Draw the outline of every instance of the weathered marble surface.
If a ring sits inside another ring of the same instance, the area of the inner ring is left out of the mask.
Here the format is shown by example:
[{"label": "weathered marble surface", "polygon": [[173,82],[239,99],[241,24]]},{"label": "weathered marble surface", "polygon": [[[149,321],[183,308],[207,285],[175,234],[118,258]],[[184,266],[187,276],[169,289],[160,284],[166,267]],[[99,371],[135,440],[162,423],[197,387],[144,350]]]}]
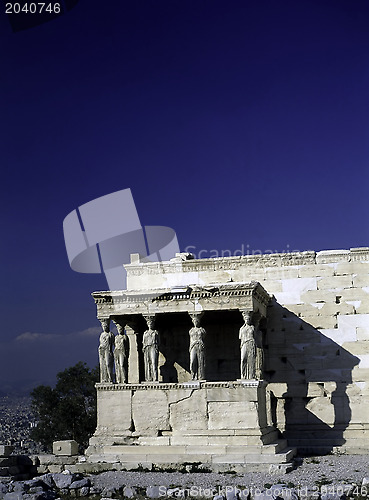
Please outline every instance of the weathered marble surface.
[{"label": "weathered marble surface", "polygon": [[[150,283],[150,292],[158,295],[163,294],[163,299],[151,303],[149,312],[157,315],[159,326],[164,310],[182,314],[204,310],[210,324],[206,326],[207,371],[212,381],[219,372],[225,381],[240,378],[240,347],[238,333],[243,321],[234,312],[227,319],[227,324],[222,323],[219,316],[209,316],[213,303],[212,290],[217,289],[224,299],[219,307],[221,311],[262,307],[268,322],[261,325],[262,341],[265,347],[262,361],[257,349],[255,375],[259,376],[263,364],[263,377],[269,384],[271,416],[276,427],[294,444],[302,450],[327,451],[337,448],[351,452],[369,447],[369,417],[365,409],[369,391],[369,248],[353,248],[349,250],[340,250],[267,255],[252,255],[214,259],[188,260],[181,258],[159,264],[143,264],[137,258],[134,263],[127,265],[129,296],[126,302],[121,292],[107,292],[103,301],[101,292],[94,294],[100,318],[106,313],[135,311],[144,314],[137,305],[137,297],[149,292],[146,285]],[[162,338],[168,342],[163,363],[159,367],[159,380],[186,382],[189,378],[188,344],[178,339],[185,339],[192,325],[184,316],[177,316],[178,327],[169,324]],[[259,282],[269,295],[274,295],[272,302],[256,307],[251,285],[245,296],[238,295],[245,283]],[[165,295],[169,290],[183,298],[165,303]],[[200,289],[209,289],[208,296],[201,295]],[[259,330],[255,317],[252,324]],[[238,291],[231,296],[231,288]],[[178,336],[173,335],[177,327]],[[175,351],[175,359],[170,358]],[[188,358],[181,357],[184,352]]]}]

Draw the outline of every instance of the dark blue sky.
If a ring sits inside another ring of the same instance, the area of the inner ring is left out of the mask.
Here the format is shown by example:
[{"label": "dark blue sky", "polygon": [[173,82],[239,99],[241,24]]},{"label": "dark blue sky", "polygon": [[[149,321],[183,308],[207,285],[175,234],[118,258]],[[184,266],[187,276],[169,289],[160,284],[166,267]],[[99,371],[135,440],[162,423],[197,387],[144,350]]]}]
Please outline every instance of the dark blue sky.
[{"label": "dark blue sky", "polygon": [[181,250],[190,245],[199,250],[304,250],[338,249],[369,245],[367,216],[369,175],[369,6],[368,0],[154,0],[80,0],[74,8],[60,18],[14,34],[3,8],[0,17],[1,104],[0,133],[2,264],[0,356],[0,389],[15,380],[27,385],[49,379],[57,371],[81,359],[97,364],[98,325],[91,291],[106,288],[104,275],[83,275],[71,271],[65,251],[62,224],[64,217],[78,206],[103,195],[130,187],[143,225],[166,225],[176,230]]}]

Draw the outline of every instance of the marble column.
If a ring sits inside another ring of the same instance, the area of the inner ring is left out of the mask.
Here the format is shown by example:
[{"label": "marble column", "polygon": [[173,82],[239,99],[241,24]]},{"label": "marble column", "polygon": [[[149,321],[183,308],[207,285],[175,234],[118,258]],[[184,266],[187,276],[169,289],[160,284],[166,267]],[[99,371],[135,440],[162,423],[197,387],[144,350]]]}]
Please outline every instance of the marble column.
[{"label": "marble column", "polygon": [[139,348],[137,323],[133,321],[129,321],[126,326],[126,333],[129,340],[129,348],[128,371],[128,383],[138,384],[140,381],[140,357]]}]

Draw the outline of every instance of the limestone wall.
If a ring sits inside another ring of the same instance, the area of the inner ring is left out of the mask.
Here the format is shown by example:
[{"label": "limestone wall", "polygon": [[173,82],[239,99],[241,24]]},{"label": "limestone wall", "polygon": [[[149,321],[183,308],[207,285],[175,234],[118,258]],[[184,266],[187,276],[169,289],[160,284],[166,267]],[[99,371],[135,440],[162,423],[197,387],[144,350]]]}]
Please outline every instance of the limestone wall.
[{"label": "limestone wall", "polygon": [[184,260],[185,256],[179,256],[170,262],[149,264],[134,263],[126,266],[129,290],[143,290],[149,288],[169,288],[194,284],[203,285],[230,282],[243,282],[258,281],[273,296],[268,312],[268,320],[265,341],[265,378],[268,382],[272,397],[272,417],[275,424],[289,440],[291,444],[307,450],[320,447],[322,451],[338,446],[351,452],[367,449],[369,444],[369,414],[367,407],[369,386],[369,247],[347,250],[247,256],[197,260]]}]

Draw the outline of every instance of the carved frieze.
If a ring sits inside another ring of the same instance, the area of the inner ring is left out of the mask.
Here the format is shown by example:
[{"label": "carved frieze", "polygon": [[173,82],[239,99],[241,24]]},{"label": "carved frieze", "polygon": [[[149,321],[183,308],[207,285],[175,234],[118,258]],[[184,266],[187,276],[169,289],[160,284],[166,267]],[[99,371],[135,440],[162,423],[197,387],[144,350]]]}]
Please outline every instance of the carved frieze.
[{"label": "carved frieze", "polygon": [[158,290],[156,294],[120,291],[95,292],[92,294],[97,305],[98,318],[107,317],[114,315],[135,314],[154,314],[158,312],[188,312],[195,311],[197,307],[204,310],[224,310],[239,309],[245,307],[264,310],[269,302],[270,296],[258,282],[253,282],[244,284],[235,284],[229,283],[216,286],[200,286],[186,287],[185,291]]},{"label": "carved frieze", "polygon": [[243,388],[267,386],[267,382],[260,380],[241,380],[237,381],[220,381],[212,382],[200,381],[177,383],[161,383],[157,382],[152,383],[130,384],[111,384],[97,383],[96,386],[97,391],[134,391],[141,390],[139,391],[182,389],[192,389],[233,388],[239,387]]}]

